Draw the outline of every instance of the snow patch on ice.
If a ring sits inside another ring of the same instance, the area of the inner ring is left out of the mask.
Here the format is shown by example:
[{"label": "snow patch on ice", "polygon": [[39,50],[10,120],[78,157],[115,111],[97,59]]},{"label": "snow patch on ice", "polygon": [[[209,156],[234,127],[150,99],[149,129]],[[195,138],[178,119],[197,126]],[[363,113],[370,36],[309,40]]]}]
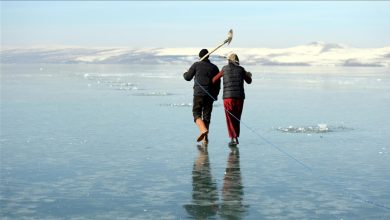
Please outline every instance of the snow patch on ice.
[{"label": "snow patch on ice", "polygon": [[354,129],[343,126],[328,126],[330,125],[324,123],[320,123],[315,126],[293,126],[291,125],[287,127],[278,127],[277,130],[282,132],[285,133],[304,133],[308,134],[317,133],[327,133],[332,132],[347,131],[352,130]]}]

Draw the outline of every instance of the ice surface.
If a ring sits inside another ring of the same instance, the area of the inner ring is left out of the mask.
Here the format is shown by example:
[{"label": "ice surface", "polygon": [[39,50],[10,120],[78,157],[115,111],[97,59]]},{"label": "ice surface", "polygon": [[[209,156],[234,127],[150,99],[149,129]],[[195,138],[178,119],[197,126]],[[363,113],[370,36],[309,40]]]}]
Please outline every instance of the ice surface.
[{"label": "ice surface", "polygon": [[[254,76],[253,84],[245,85],[246,95],[242,119],[252,130],[241,127],[239,151],[230,150],[221,96],[214,106],[207,151],[197,147],[196,139],[198,132],[192,117],[192,82],[185,81],[181,75],[188,65],[20,65],[3,64],[1,68],[1,127],[0,142],[1,150],[0,219],[192,219],[208,218],[223,219],[390,219],[390,212],[363,200],[372,201],[390,207],[390,180],[389,147],[390,119],[387,114],[390,107],[390,73],[388,68],[375,67],[277,67],[245,66]],[[311,168],[312,173],[255,135],[254,130]],[[327,52],[339,49],[332,47]],[[283,129],[292,130],[286,133]]]}]

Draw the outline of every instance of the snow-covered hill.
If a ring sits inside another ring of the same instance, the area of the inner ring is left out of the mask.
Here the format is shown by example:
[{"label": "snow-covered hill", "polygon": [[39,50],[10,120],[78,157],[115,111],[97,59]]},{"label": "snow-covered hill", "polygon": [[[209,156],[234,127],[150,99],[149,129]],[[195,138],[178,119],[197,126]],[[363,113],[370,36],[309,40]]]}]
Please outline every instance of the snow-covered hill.
[{"label": "snow-covered hill", "polygon": [[[390,47],[376,48],[352,48],[344,45],[319,42],[314,42],[309,44],[287,48],[278,49],[272,48],[236,48],[224,47],[215,52],[210,58],[217,63],[223,63],[227,62],[222,58],[231,52],[237,53],[242,64],[273,65],[302,66],[390,66]],[[146,64],[159,63],[164,64],[177,63],[184,63],[188,64],[197,60],[197,54],[201,48],[145,48],[141,49],[119,48],[93,48],[71,47],[34,47],[32,48],[19,48],[5,49],[1,50],[1,63],[85,63],[108,64]]]}]

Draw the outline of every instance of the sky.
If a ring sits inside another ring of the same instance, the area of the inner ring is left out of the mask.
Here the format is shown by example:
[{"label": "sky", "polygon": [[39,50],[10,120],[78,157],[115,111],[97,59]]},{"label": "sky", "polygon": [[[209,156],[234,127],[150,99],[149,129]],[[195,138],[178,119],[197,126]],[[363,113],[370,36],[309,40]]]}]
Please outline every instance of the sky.
[{"label": "sky", "polygon": [[282,48],[306,44],[316,41],[322,41],[328,43],[337,43],[362,48],[369,48],[390,46],[390,2],[386,1],[367,2],[361,1],[321,1],[275,1],[271,2],[263,1],[216,1],[212,2],[204,1],[84,1],[1,1],[1,47],[17,47],[61,45],[92,47],[125,47],[134,48],[157,47],[214,47],[225,40],[229,29],[233,29],[234,35],[232,46],[247,48]]}]

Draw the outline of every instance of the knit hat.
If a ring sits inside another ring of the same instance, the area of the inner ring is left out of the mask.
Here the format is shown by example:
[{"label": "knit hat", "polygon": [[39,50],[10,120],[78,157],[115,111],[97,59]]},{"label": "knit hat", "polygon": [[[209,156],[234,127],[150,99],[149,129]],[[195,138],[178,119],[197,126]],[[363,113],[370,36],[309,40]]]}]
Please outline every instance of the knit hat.
[{"label": "knit hat", "polygon": [[[202,49],[199,53],[199,57],[201,58],[207,54],[208,52],[208,50],[206,49]],[[206,58],[207,59],[209,56],[206,57]]]},{"label": "knit hat", "polygon": [[228,58],[229,62],[233,63],[234,64],[239,65],[239,60],[238,56],[234,53],[233,53],[229,55]]}]

